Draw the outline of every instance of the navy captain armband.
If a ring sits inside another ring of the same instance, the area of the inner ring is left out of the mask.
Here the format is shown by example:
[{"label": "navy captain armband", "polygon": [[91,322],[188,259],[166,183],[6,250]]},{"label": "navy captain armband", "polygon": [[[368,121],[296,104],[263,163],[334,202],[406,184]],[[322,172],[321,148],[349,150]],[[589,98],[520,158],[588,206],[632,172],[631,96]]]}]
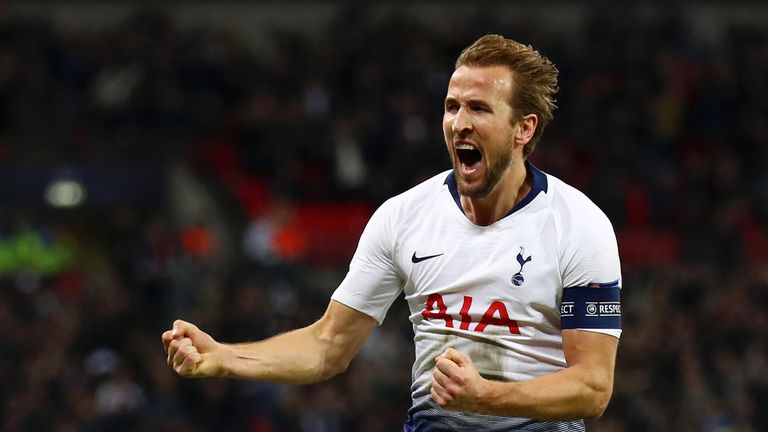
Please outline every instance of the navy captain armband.
[{"label": "navy captain armband", "polygon": [[560,309],[561,323],[561,329],[621,329],[621,318],[620,289],[618,281],[607,283],[592,283],[584,287],[576,287],[564,288]]}]

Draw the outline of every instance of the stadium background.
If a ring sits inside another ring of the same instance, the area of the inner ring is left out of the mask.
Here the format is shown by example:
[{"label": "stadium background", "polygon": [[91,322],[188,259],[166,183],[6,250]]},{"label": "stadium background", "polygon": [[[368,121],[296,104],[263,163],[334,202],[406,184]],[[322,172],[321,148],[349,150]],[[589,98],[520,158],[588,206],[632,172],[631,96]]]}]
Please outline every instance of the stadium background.
[{"label": "stadium background", "polygon": [[404,303],[399,301],[345,374],[322,384],[299,387],[221,380],[180,380],[166,366],[159,336],[176,316],[192,320],[222,341],[255,340],[308,323],[320,316],[349,259],[367,217],[386,198],[449,166],[439,126],[445,89],[457,52],[481,34],[495,32],[534,44],[560,67],[559,110],[531,160],[586,192],[614,221],[623,260],[625,334],[620,345],[614,397],[603,419],[589,424],[591,431],[768,431],[768,34],[768,7],[758,2],[669,2],[629,4],[606,2],[481,2],[357,3],[315,2],[171,2],[161,8],[138,2],[8,2],[0,4],[0,419],[3,431],[399,431],[409,402],[412,335]]}]

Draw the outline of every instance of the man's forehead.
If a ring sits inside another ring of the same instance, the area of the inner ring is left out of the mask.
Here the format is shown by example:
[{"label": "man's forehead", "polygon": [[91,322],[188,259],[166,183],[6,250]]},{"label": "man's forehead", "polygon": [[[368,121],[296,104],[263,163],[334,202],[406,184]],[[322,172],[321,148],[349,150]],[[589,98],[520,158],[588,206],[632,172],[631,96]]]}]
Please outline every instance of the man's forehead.
[{"label": "man's forehead", "polygon": [[455,91],[464,92],[473,90],[481,92],[487,92],[502,91],[508,94],[512,87],[512,74],[510,70],[504,66],[489,66],[485,67],[467,66],[461,66],[454,71],[450,80],[448,88],[448,95]]}]

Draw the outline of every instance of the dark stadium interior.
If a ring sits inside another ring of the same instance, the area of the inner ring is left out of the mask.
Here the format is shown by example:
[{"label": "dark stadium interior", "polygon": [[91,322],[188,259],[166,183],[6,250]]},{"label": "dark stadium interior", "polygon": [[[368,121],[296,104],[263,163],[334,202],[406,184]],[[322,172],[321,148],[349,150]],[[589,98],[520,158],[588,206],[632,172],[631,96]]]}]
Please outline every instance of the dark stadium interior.
[{"label": "dark stadium interior", "polygon": [[[753,3],[618,7],[603,1],[571,5],[543,1],[545,11],[488,2],[462,8],[460,16],[437,10],[461,6],[460,2],[428,3],[422,9],[327,2],[288,2],[285,14],[301,13],[295,24],[275,24],[261,32],[225,21],[247,6],[268,16],[270,2],[205,9],[202,1],[151,9],[124,2],[103,2],[79,23],[77,15],[90,3],[64,2],[52,10],[13,2],[0,5],[0,398],[0,422],[4,431],[287,431],[320,432],[401,430],[409,399],[413,336],[404,301],[398,301],[346,373],[316,386],[284,386],[240,381],[179,379],[166,365],[160,335],[176,317],[191,320],[220,340],[232,342],[260,339],[319,319],[344,272],[368,216],[386,199],[449,167],[440,126],[442,102],[456,55],[475,38],[490,31],[533,44],[559,66],[561,89],[555,118],[531,158],[535,165],[581,189],[606,212],[615,226],[622,258],[624,317],[613,399],[602,420],[587,422],[590,431],[768,431],[768,152],[768,6]],[[211,26],[176,16],[185,6],[211,16]],[[327,14],[312,22],[316,8]]]}]

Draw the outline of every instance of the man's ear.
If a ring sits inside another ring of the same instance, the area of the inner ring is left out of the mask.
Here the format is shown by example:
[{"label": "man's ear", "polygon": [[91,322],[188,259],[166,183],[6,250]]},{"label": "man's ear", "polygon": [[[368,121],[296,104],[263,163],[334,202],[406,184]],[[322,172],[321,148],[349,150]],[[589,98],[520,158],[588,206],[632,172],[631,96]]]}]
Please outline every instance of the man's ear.
[{"label": "man's ear", "polygon": [[538,125],[538,117],[534,114],[529,114],[522,117],[517,123],[517,127],[515,133],[515,146],[524,146],[532,139]]}]

